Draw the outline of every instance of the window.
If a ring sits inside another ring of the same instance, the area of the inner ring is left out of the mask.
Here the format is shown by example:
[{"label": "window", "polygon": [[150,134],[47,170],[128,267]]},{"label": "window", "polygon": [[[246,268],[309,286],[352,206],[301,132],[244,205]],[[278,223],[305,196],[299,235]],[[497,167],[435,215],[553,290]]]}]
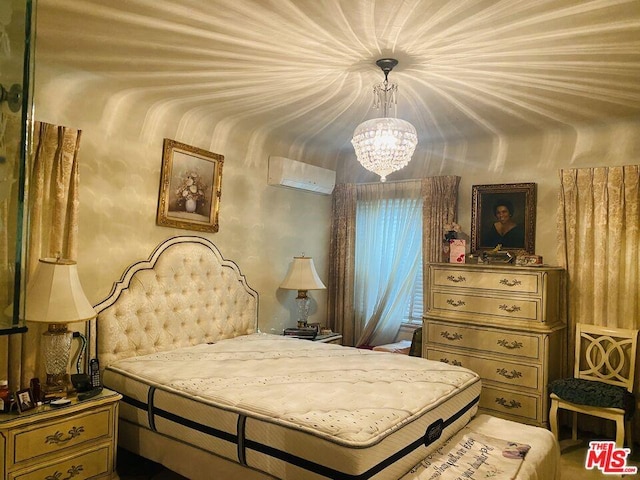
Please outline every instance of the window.
[{"label": "window", "polygon": [[363,329],[358,344],[374,345],[393,342],[402,323],[422,321],[422,201],[419,182],[407,182],[402,184],[364,186],[358,193],[356,216],[354,303],[356,322]]}]

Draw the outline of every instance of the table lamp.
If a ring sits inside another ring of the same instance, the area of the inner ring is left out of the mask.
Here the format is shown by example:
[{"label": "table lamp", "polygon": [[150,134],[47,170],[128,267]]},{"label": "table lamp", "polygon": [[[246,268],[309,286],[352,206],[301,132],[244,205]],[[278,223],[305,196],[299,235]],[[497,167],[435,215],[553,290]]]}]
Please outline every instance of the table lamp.
[{"label": "table lamp", "polygon": [[42,335],[42,345],[47,379],[41,390],[45,398],[66,395],[68,383],[67,373],[73,333],[67,330],[67,323],[88,321],[96,317],[96,313],[83,292],[78,275],[76,262],[58,258],[44,258],[39,260],[33,275],[28,284],[26,294],[25,321],[48,323],[48,330]]},{"label": "table lamp", "polygon": [[320,279],[316,271],[312,258],[303,256],[301,257],[295,257],[284,280],[279,288],[294,290],[298,290],[296,301],[298,305],[298,327],[301,328],[307,327],[307,321],[309,310],[309,303],[310,299],[307,295],[308,290],[322,289],[326,288]]}]

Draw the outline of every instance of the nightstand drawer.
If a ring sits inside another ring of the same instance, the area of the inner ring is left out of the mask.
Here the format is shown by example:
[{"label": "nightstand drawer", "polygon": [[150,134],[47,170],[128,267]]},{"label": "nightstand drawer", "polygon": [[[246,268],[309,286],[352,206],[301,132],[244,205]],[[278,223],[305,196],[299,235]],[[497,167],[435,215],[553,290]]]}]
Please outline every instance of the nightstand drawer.
[{"label": "nightstand drawer", "polygon": [[14,463],[30,460],[36,457],[55,452],[101,438],[107,438],[111,435],[110,426],[113,422],[110,416],[112,410],[106,408],[101,410],[97,410],[88,414],[80,414],[70,417],[62,418],[56,421],[41,424],[35,427],[26,427],[15,431],[13,438],[14,444]]},{"label": "nightstand drawer", "polygon": [[80,480],[94,478],[98,476],[107,474],[110,470],[110,458],[109,445],[105,445],[92,451],[87,451],[71,457],[66,456],[58,460],[34,470],[22,472],[18,471],[8,476],[9,480],[25,480],[66,479]]},{"label": "nightstand drawer", "polygon": [[432,291],[432,310],[428,313],[433,316],[439,312],[445,312],[459,314],[464,314],[468,316],[485,316],[493,319],[497,318],[522,320],[529,321],[540,321],[540,301],[537,299],[527,299],[500,297],[494,297],[469,294],[461,295],[461,293]]},{"label": "nightstand drawer", "polygon": [[437,344],[512,356],[529,358],[537,360],[540,356],[540,340],[539,336],[493,330],[472,328],[455,325],[428,323],[427,328],[427,343],[432,344]]},{"label": "nightstand drawer", "polygon": [[483,409],[510,416],[523,417],[530,420],[541,422],[542,419],[537,419],[538,405],[539,397],[509,391],[483,385],[480,400],[479,407]]},{"label": "nightstand drawer", "polygon": [[540,276],[534,272],[529,273],[521,272],[497,272],[461,270],[457,269],[449,269],[445,267],[436,267],[433,271],[433,283],[432,288],[445,287],[453,287],[457,290],[465,288],[476,289],[525,294],[540,294]]},{"label": "nightstand drawer", "polygon": [[455,352],[433,349],[427,346],[427,359],[434,360],[464,367],[474,371],[480,375],[483,380],[501,383],[509,386],[535,389],[539,389],[539,371],[538,366],[507,362],[503,360],[493,360],[471,355],[466,355]]}]

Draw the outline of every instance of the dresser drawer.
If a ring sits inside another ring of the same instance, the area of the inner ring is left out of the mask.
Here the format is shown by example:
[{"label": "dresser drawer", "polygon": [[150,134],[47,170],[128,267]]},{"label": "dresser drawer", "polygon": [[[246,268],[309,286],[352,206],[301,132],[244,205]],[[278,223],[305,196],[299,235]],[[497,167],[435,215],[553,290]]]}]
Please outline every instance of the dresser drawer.
[{"label": "dresser drawer", "polygon": [[14,448],[14,464],[29,460],[35,457],[52,453],[102,438],[107,438],[111,436],[110,425],[113,423],[110,418],[111,410],[106,408],[88,413],[62,418],[56,421],[41,424],[36,427],[26,427],[16,430],[13,436]]},{"label": "dresser drawer", "polygon": [[523,357],[538,360],[541,354],[540,336],[538,336],[506,331],[497,331],[454,325],[427,323],[426,341],[430,344],[436,344],[463,348],[516,357]]},{"label": "dresser drawer", "polygon": [[535,272],[508,272],[461,270],[443,267],[435,267],[432,272],[432,288],[445,287],[455,287],[456,289],[476,289],[489,290],[499,292],[506,292],[539,295],[541,290],[541,278],[539,274]]},{"label": "dresser drawer", "polygon": [[474,371],[479,374],[482,379],[503,384],[514,387],[523,387],[537,390],[540,386],[540,371],[538,366],[509,362],[501,360],[494,360],[471,355],[467,355],[456,352],[434,349],[427,347],[427,359],[434,360],[464,367]]},{"label": "dresser drawer", "polygon": [[89,451],[81,452],[76,455],[64,457],[46,464],[40,464],[37,469],[33,470],[29,469],[19,470],[9,475],[9,480],[33,480],[56,479],[67,479],[80,480],[94,478],[109,473],[111,458],[109,444]]},{"label": "dresser drawer", "polygon": [[432,308],[428,314],[435,314],[438,312],[444,312],[474,316],[482,315],[494,318],[512,319],[530,321],[539,321],[538,317],[540,310],[540,299],[526,299],[499,297],[492,297],[470,294],[463,295],[458,292],[442,292],[434,291],[432,294]]},{"label": "dresser drawer", "polygon": [[537,414],[538,410],[539,397],[488,386],[483,385],[481,393],[479,407],[502,415],[522,417],[537,423],[542,423]]}]

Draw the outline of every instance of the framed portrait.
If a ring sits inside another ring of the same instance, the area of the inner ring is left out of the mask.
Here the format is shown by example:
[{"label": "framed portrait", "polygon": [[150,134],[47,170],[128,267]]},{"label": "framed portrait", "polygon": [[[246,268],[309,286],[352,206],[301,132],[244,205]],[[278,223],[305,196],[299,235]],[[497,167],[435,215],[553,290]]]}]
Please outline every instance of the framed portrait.
[{"label": "framed portrait", "polygon": [[164,139],[162,165],[156,225],[208,232],[216,232],[220,229],[218,221],[221,190],[222,171],[224,156],[191,146],[169,139]]},{"label": "framed portrait", "polygon": [[519,183],[515,184],[478,185],[472,186],[472,213],[471,236],[471,251],[476,252],[492,250],[501,245],[500,250],[516,254],[533,254],[535,249],[536,199],[536,183]]},{"label": "framed portrait", "polygon": [[20,413],[36,408],[36,403],[34,399],[32,391],[30,388],[28,388],[21,390],[17,391],[14,396],[17,407]]}]

